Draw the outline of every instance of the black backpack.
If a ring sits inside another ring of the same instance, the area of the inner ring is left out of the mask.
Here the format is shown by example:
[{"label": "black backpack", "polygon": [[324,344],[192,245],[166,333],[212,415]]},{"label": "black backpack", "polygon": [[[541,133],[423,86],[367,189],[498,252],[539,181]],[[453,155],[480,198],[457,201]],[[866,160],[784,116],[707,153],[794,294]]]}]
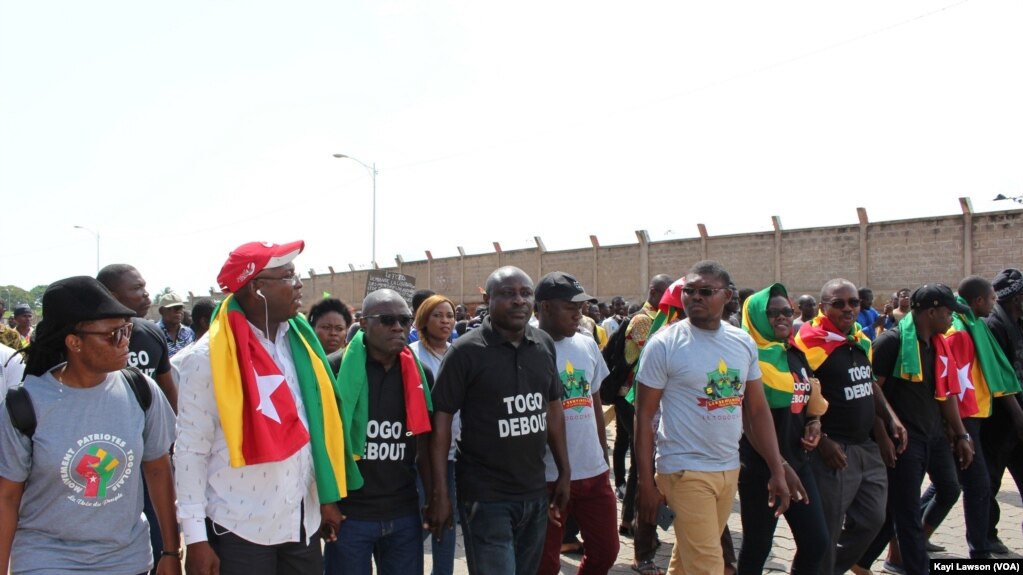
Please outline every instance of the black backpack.
[{"label": "black backpack", "polygon": [[619,391],[622,386],[626,385],[628,376],[635,367],[636,362],[627,362],[625,356],[626,333],[631,320],[641,311],[627,317],[610,338],[602,351],[603,356],[609,370],[609,374],[601,383],[599,391],[601,402],[605,405],[611,405],[619,396]]},{"label": "black backpack", "polygon": [[[31,439],[35,431],[37,422],[33,405],[29,394],[23,384],[12,388],[7,391],[5,404],[13,427]],[[152,402],[152,395],[151,390],[142,373],[137,368],[129,367],[120,370],[143,412],[147,411]]]}]

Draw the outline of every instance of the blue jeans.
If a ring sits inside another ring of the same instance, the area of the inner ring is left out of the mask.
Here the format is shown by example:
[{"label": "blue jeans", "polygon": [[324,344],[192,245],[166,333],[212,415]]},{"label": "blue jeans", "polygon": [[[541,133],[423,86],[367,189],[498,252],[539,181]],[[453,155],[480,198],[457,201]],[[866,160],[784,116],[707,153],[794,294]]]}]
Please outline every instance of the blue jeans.
[{"label": "blue jeans", "polygon": [[523,501],[490,502],[460,501],[458,505],[463,533],[467,563],[470,575],[535,575],[539,566],[545,539],[547,522],[547,498],[544,494],[541,498]]},{"label": "blue jeans", "polygon": [[387,521],[371,521],[348,519],[342,522],[336,541],[327,543],[324,548],[324,573],[328,575],[372,575],[374,558],[378,575],[422,574],[424,566],[421,519],[418,514]]},{"label": "blue jeans", "polygon": [[[431,575],[453,575],[456,541],[456,532],[453,527],[450,531],[445,531],[439,542],[434,537],[431,541],[432,551],[432,568]],[[457,510],[457,501],[455,479],[455,462],[450,460],[447,463],[447,486],[449,497],[453,510]],[[421,509],[425,504],[427,496],[424,492],[421,480],[417,478],[417,488],[419,495]],[[458,515],[453,512],[452,519],[452,524],[456,523]],[[428,531],[424,531],[423,537],[432,537]]]}]

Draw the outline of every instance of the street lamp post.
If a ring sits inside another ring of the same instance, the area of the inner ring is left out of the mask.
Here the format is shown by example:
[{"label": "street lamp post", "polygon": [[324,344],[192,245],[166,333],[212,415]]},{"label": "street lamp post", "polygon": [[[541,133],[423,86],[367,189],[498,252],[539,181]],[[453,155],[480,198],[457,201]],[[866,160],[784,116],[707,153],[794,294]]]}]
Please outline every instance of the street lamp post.
[{"label": "street lamp post", "polygon": [[83,230],[87,231],[91,233],[95,236],[96,248],[96,270],[98,275],[100,268],[100,235],[98,231],[89,228],[84,226],[79,225],[75,225],[74,228]]},{"label": "street lamp post", "polygon": [[1006,196],[1002,194],[998,194],[993,201],[998,201],[1009,200],[1018,203],[1023,204],[1023,196]]},{"label": "street lamp post", "polygon": [[377,270],[376,249],[376,182],[377,170],[374,162],[371,166],[354,157],[344,154],[336,153],[332,156],[339,159],[349,159],[357,162],[370,172],[372,179],[372,258],[371,263],[373,268]]}]

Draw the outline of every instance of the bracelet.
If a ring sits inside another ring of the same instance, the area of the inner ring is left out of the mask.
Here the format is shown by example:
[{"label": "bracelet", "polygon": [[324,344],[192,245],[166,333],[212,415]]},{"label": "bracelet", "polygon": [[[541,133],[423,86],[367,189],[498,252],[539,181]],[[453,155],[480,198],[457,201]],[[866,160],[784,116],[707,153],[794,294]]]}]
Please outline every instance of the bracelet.
[{"label": "bracelet", "polygon": [[172,551],[170,550],[164,550],[160,553],[162,557],[174,557],[180,560],[183,558],[183,550],[179,548]]}]

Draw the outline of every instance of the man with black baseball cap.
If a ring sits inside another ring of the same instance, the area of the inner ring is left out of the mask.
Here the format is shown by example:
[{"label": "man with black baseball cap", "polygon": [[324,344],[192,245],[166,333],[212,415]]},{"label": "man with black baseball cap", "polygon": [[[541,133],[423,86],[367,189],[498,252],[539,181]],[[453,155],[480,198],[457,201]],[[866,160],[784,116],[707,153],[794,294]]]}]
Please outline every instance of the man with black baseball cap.
[{"label": "man with black baseball cap", "polygon": [[875,426],[874,436],[888,469],[888,518],[864,556],[868,559],[877,556],[891,537],[894,528],[902,554],[903,566],[907,573],[928,573],[929,566],[920,500],[921,484],[932,458],[948,458],[952,456],[945,438],[942,417],[955,438],[954,455],[956,461],[942,467],[954,475],[955,463],[964,470],[973,461],[973,443],[960,418],[957,402],[946,400],[960,392],[956,364],[943,335],[951,326],[953,312],[968,313],[970,309],[959,303],[949,286],[933,282],[919,288],[911,295],[911,309],[894,328],[879,335],[872,347],[872,371],[888,402],[909,433],[903,453],[896,454],[895,445],[883,426]]},{"label": "man with black baseball cap", "polygon": [[[570,495],[567,513],[574,517],[586,544],[579,570],[583,573],[605,573],[614,565],[619,549],[619,539],[615,528],[616,500],[610,486],[605,427],[599,393],[600,383],[608,374],[608,368],[593,338],[577,332],[583,307],[597,300],[586,293],[575,277],[563,272],[553,272],[543,277],[537,285],[535,295],[540,329],[550,335],[554,342],[556,363],[563,389],[562,404],[565,414],[566,441],[571,472]],[[564,521],[558,523],[548,522],[539,574],[557,574],[560,568],[559,552],[563,537]],[[559,474],[549,447],[544,457],[549,491],[553,494]]]}]

